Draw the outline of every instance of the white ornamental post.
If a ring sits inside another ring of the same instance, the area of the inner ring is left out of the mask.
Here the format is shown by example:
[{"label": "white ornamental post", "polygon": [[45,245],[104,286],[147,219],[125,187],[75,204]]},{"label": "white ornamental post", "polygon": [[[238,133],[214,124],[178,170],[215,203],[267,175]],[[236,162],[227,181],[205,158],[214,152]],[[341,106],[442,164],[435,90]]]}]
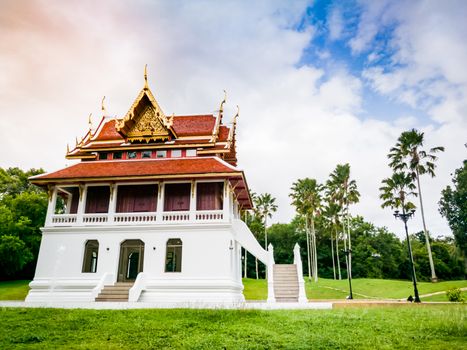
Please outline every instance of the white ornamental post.
[{"label": "white ornamental post", "polygon": [[301,257],[300,252],[300,247],[297,242],[294,247],[294,263],[296,266],[299,289],[298,303],[304,303],[308,302],[306,295],[304,282],[303,275],[303,270]]},{"label": "white ornamental post", "polygon": [[274,263],[275,265],[274,256],[274,250],[272,244],[269,244],[267,254],[268,254],[267,275],[268,295],[267,302],[270,303],[274,303],[276,302],[274,290],[273,268]]}]

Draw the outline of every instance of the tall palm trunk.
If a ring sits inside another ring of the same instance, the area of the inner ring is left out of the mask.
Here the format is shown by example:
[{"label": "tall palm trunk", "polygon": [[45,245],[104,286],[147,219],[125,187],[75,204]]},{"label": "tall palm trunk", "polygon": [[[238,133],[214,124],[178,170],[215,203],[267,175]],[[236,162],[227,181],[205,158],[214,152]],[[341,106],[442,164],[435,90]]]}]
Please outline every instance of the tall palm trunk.
[{"label": "tall palm trunk", "polygon": [[316,235],[313,217],[311,218],[312,238],[312,243],[314,260],[313,261],[314,271],[314,275],[313,275],[315,283],[316,282],[318,282],[318,271],[317,256],[316,239]]},{"label": "tall palm trunk", "polygon": [[334,245],[333,241],[334,239],[332,233],[332,228],[330,233],[331,237],[331,249],[332,257],[333,273],[334,280],[336,280],[336,273],[335,262],[334,249]]},{"label": "tall palm trunk", "polygon": [[256,277],[257,281],[259,279],[258,274],[258,260],[259,259],[255,258],[255,263],[256,273]]},{"label": "tall palm trunk", "polygon": [[336,230],[336,255],[337,259],[338,277],[340,281],[342,279],[341,274],[340,264],[339,251],[338,240],[338,236],[337,227]]},{"label": "tall palm trunk", "polygon": [[[342,226],[344,239],[343,238],[344,246],[344,252],[347,251],[347,238],[345,228],[345,218],[343,218],[343,222]],[[347,272],[348,275],[349,267],[348,256],[349,255],[345,254],[345,260]]]},{"label": "tall palm trunk", "polygon": [[424,212],[424,211],[421,188],[420,184],[419,175],[418,169],[416,169],[416,175],[418,191],[420,204],[421,213],[423,226],[425,237],[426,245],[428,253],[429,262],[431,271],[431,278],[432,282],[436,282],[437,281],[437,277],[435,271],[432,255],[430,241],[428,232],[426,226]]},{"label": "tall palm trunk", "polygon": [[308,271],[308,275],[310,282],[311,280],[311,274],[312,276],[311,269],[311,265],[310,246],[309,233],[308,224],[308,220],[306,216],[306,224],[305,226],[307,247],[307,255]]},{"label": "tall palm trunk", "polygon": [[247,257],[248,253],[246,249],[243,250],[245,251],[244,258],[244,278],[247,278]]},{"label": "tall palm trunk", "polygon": [[[267,252],[268,248],[267,231],[266,224],[267,226],[267,215],[265,215],[264,226],[265,242],[265,249]],[[266,264],[265,273],[265,279],[267,280],[268,273],[267,268],[268,270],[268,266]]]},{"label": "tall palm trunk", "polygon": [[348,216],[347,217],[347,224],[348,242],[348,250],[349,248],[348,262],[349,266],[348,275],[351,280],[352,276],[352,259],[351,242],[350,223]]}]

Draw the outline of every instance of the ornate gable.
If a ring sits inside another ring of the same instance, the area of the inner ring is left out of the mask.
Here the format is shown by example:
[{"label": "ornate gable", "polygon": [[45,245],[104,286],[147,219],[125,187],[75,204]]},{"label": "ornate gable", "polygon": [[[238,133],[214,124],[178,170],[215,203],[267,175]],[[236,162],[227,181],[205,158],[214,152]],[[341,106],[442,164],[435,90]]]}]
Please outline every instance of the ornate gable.
[{"label": "ornate gable", "polygon": [[176,138],[176,134],[172,127],[173,121],[173,117],[167,118],[158,104],[148,86],[147,85],[147,80],[145,85],[128,112],[123,119],[116,121],[116,129],[128,142],[153,142],[170,140]]}]

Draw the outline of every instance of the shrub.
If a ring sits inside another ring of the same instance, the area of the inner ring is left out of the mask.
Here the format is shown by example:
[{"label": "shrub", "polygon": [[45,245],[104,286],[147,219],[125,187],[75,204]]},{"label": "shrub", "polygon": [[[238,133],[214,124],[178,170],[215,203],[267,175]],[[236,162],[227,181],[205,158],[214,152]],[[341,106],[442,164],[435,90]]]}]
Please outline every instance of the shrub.
[{"label": "shrub", "polygon": [[454,288],[452,289],[447,291],[447,294],[446,292],[449,301],[454,302],[463,302],[464,300],[462,296],[461,290],[458,288]]}]

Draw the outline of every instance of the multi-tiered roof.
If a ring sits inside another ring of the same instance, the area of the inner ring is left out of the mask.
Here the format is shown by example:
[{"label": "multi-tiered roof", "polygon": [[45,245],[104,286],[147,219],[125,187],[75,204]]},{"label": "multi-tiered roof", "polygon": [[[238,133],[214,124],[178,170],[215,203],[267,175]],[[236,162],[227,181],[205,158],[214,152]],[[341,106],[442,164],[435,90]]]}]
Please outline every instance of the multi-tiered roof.
[{"label": "multi-tiered roof", "polygon": [[219,178],[228,179],[236,195],[239,204],[244,208],[251,208],[251,201],[243,171],[236,168],[237,163],[235,142],[237,113],[230,127],[223,124],[223,118],[225,97],[221,104],[217,116],[212,114],[179,116],[166,116],[162,110],[148,86],[145,74],[145,84],[127,114],[122,119],[103,117],[97,128],[93,129],[91,123],[88,131],[72,150],[67,150],[66,159],[81,159],[79,163],[63,169],[31,178],[32,183],[39,185],[49,185],[57,183],[137,181],[180,179]]}]

